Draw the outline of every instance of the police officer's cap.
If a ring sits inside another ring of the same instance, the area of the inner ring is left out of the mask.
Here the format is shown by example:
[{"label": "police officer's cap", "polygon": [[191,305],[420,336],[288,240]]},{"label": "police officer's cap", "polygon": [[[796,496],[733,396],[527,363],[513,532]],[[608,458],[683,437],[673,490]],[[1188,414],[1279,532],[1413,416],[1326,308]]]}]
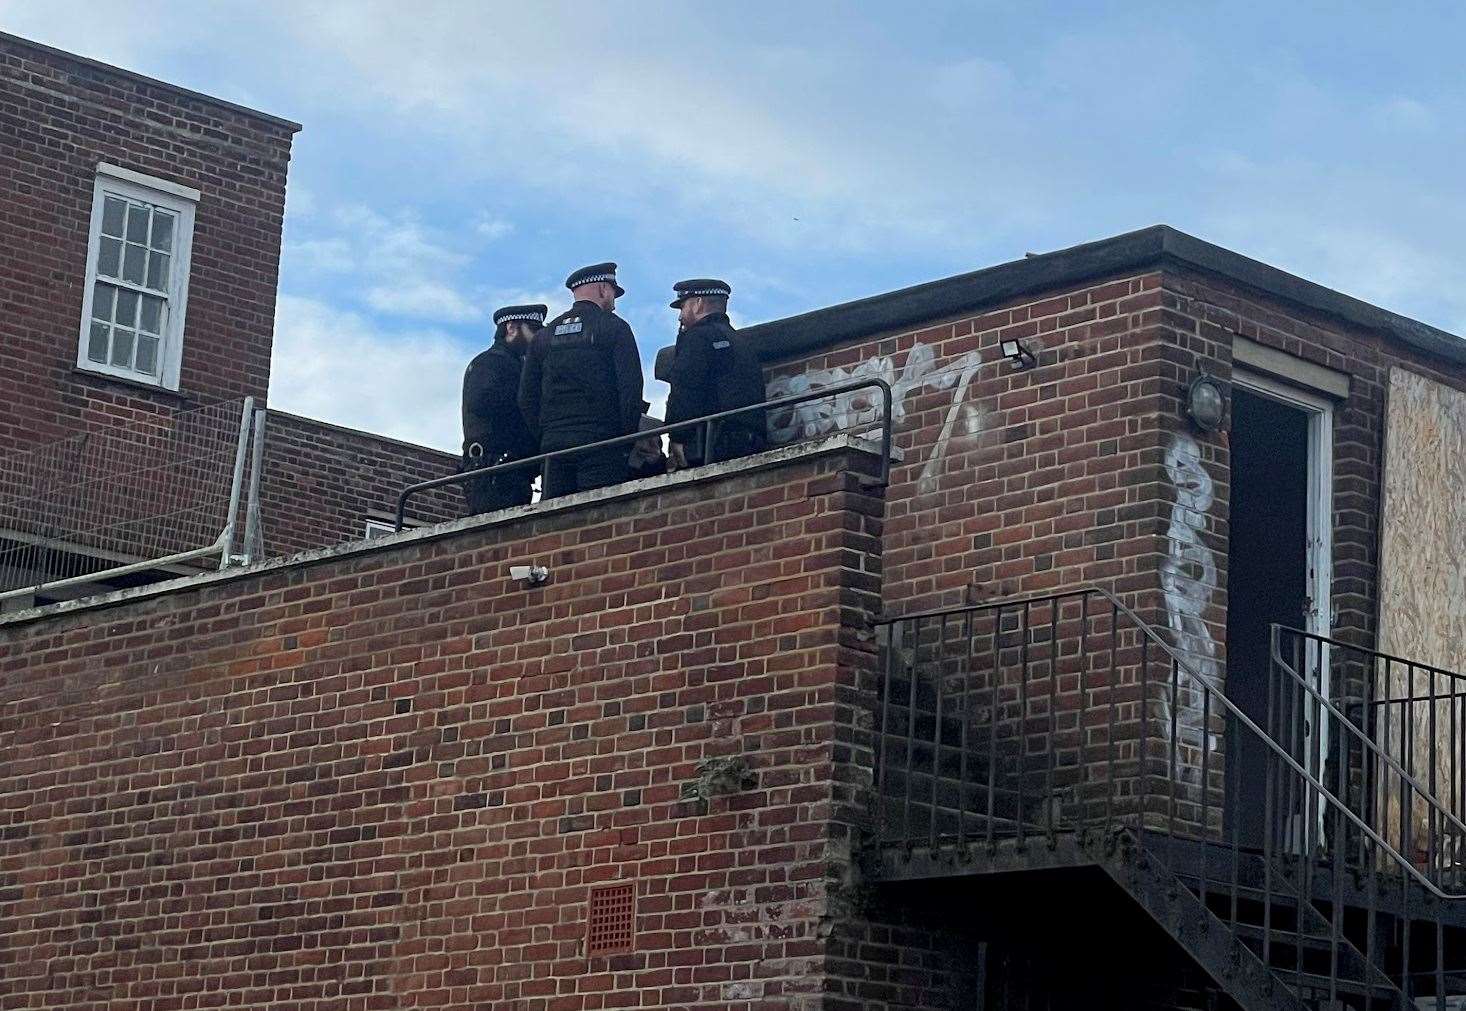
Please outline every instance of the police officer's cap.
[{"label": "police officer's cap", "polygon": [[542,304],[524,305],[506,306],[496,310],[493,316],[493,322],[496,327],[504,323],[518,321],[529,321],[542,326],[547,316],[548,310],[547,306]]},{"label": "police officer's cap", "polygon": [[731,295],[731,287],[727,282],[716,279],[701,278],[681,281],[674,285],[674,291],[677,297],[669,304],[673,308],[680,308],[687,298],[705,296],[726,298]]},{"label": "police officer's cap", "polygon": [[567,288],[572,290],[581,285],[599,282],[610,283],[615,289],[617,297],[623,296],[626,291],[617,283],[616,276],[617,265],[613,262],[607,262],[583,267],[570,274],[565,283]]}]

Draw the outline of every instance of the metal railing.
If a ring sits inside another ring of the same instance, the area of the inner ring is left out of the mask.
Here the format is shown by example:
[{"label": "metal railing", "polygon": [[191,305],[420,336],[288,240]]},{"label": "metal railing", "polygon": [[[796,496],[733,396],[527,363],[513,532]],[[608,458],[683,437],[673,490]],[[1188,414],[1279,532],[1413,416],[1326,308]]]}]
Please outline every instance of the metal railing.
[{"label": "metal railing", "polygon": [[196,571],[201,561],[218,555],[218,567],[229,565],[245,471],[246,449],[255,405],[251,397],[185,411],[158,415],[139,415],[0,459],[0,600],[117,587],[166,573]]},{"label": "metal railing", "polygon": [[768,412],[795,405],[845,395],[861,389],[877,389],[882,396],[880,480],[883,486],[889,482],[892,436],[892,392],[889,384],[879,378],[865,378],[740,408],[734,409],[595,442],[420,482],[407,487],[399,493],[396,512],[396,530],[402,531],[406,520],[406,506],[412,496],[434,488],[488,479],[494,475],[532,467],[543,470],[545,463],[619,446],[629,446],[646,439],[659,439],[663,436],[701,427],[702,446],[713,446],[711,435],[716,425],[729,419],[758,412]]},{"label": "metal railing", "polygon": [[[1288,735],[1288,745],[1317,778],[1323,780],[1439,887],[1459,891],[1466,886],[1466,822],[1462,818],[1466,792],[1466,732],[1466,676],[1286,626],[1273,625],[1269,693],[1275,733]],[[1403,690],[1401,698],[1378,698],[1353,708],[1365,718],[1353,719],[1324,693],[1329,686],[1354,684],[1370,694]],[[1364,856],[1343,840],[1330,840],[1340,857],[1363,867]]]},{"label": "metal railing", "polygon": [[[1104,838],[1128,832],[1144,855],[1185,882],[1213,914],[1306,1001],[1337,1000],[1342,994],[1401,1007],[1409,995],[1448,993],[1442,923],[1420,915],[1422,903],[1461,901],[1423,873],[1302,760],[1289,713],[1278,711],[1268,727],[1260,726],[1117,598],[1100,588],[1085,589],[909,616],[879,624],[885,659],[876,705],[877,845],[910,861],[917,848],[955,865],[1003,845],[1025,852],[1035,846],[1055,847],[1060,834]],[[1340,860],[1326,843],[1346,837],[1357,860]],[[1387,919],[1393,933],[1382,941],[1380,927]]]}]

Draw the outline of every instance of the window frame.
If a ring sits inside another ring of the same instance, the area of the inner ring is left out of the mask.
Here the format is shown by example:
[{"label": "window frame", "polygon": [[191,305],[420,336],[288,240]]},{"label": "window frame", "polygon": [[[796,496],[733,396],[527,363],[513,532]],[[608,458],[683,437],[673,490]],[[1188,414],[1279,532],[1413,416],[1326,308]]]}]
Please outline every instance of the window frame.
[{"label": "window frame", "polygon": [[382,520],[369,516],[365,519],[364,530],[364,540],[372,540],[391,535],[397,532],[395,528],[395,522]]},{"label": "window frame", "polygon": [[[170,181],[149,176],[103,162],[99,163],[94,184],[80,325],[78,336],[76,366],[79,370],[158,387],[175,392],[179,390],[183,342],[191,267],[192,242],[199,191]],[[133,369],[92,361],[87,356],[105,202],[108,193],[128,199],[152,204],[176,214],[172,264],[166,296],[167,320],[160,335],[157,373],[149,377]]]}]

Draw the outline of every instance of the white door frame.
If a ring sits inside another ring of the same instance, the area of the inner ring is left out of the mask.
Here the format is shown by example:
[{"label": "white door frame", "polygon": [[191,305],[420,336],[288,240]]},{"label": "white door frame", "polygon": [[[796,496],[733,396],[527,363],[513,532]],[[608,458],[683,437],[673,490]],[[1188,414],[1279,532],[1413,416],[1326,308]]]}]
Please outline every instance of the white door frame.
[{"label": "white door frame", "polygon": [[[1325,397],[1259,374],[1238,370],[1233,377],[1234,384],[1250,392],[1304,411],[1308,419],[1307,585],[1308,601],[1304,630],[1327,637],[1331,631],[1332,533],[1333,449],[1333,402]],[[1327,684],[1319,689],[1327,695]]]},{"label": "white door frame", "polygon": [[[1249,392],[1303,411],[1307,417],[1308,429],[1306,548],[1306,609],[1303,630],[1325,637],[1331,635],[1333,452],[1333,401],[1319,394],[1258,374],[1239,369],[1234,371],[1233,384]],[[1315,729],[1307,719],[1303,745],[1309,771],[1321,779],[1329,745],[1328,720]],[[1326,700],[1330,697],[1327,655],[1324,649],[1308,649],[1300,672]],[[1316,839],[1322,839],[1322,804],[1317,809]]]}]

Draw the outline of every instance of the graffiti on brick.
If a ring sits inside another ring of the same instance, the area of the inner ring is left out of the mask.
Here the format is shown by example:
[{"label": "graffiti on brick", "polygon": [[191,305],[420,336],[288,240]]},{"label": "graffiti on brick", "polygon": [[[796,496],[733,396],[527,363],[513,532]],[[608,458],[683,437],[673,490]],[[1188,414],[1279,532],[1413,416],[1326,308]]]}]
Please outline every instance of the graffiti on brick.
[{"label": "graffiti on brick", "polygon": [[[953,396],[925,464],[917,479],[920,490],[931,490],[955,434],[974,435],[981,429],[981,415],[975,406],[966,402],[971,383],[982,364],[977,351],[970,351],[939,364],[935,350],[928,344],[916,343],[908,354],[904,365],[898,372],[893,355],[871,357],[853,366],[814,370],[773,377],[766,386],[769,399],[795,395],[854,380],[879,377],[892,388],[892,427],[899,429],[906,416],[906,400],[915,392],[953,390]],[[843,431],[858,432],[880,424],[883,403],[878,390],[868,389],[844,393],[774,412],[770,419],[770,435],[775,442],[782,443]]]},{"label": "graffiti on brick", "polygon": [[[1218,683],[1217,642],[1204,616],[1217,590],[1218,572],[1214,554],[1201,539],[1208,513],[1214,502],[1214,483],[1202,463],[1199,446],[1188,433],[1176,433],[1165,453],[1164,466],[1175,491],[1167,529],[1168,554],[1159,567],[1168,625],[1176,647],[1183,652],[1190,668],[1215,687]],[[1203,690],[1185,668],[1178,674],[1176,722],[1180,737],[1190,743],[1214,745],[1203,726]]]}]

